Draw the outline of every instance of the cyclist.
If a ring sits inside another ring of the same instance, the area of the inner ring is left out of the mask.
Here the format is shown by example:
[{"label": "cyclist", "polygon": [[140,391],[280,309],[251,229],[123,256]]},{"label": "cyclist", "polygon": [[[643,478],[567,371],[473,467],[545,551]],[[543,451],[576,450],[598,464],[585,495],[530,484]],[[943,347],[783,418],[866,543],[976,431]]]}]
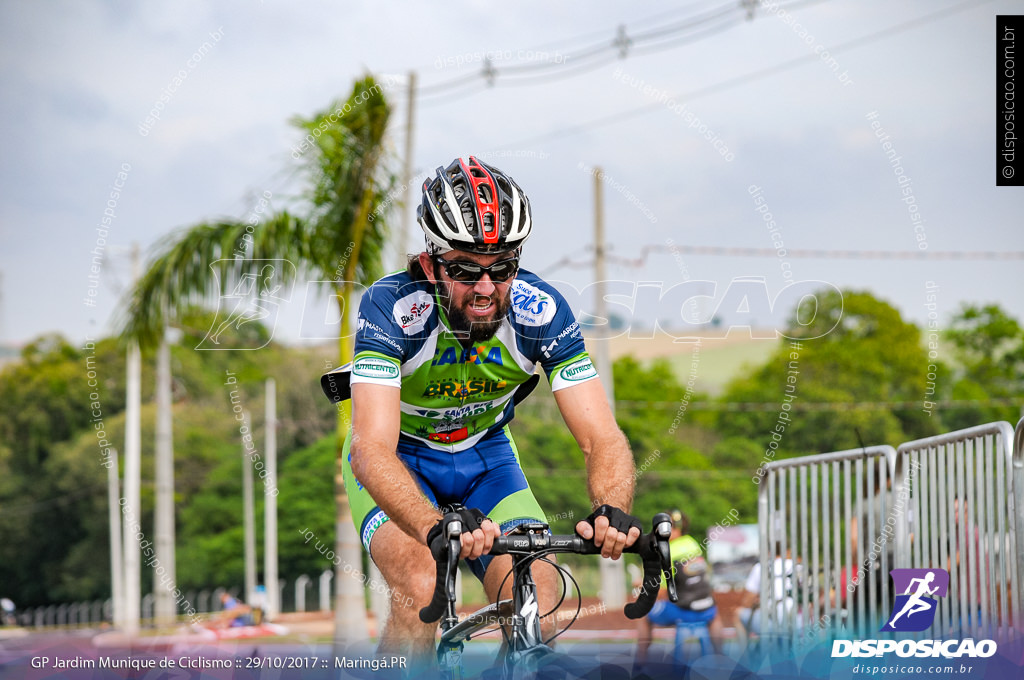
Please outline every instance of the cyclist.
[{"label": "cyclist", "polygon": [[[516,403],[533,387],[536,363],[545,370],[562,417],[584,453],[590,499],[597,510],[575,527],[578,534],[602,547],[602,555],[615,559],[640,536],[640,522],[627,514],[632,502],[634,466],[627,440],[616,424],[570,308],[556,289],[519,266],[520,251],[532,228],[530,204],[522,190],[505,173],[473,158],[456,160],[425,182],[417,219],[426,236],[426,250],[409,259],[407,270],[376,281],[363,295],[359,309],[353,363],[323,377],[322,388],[334,401],[352,397],[352,430],[344,446],[343,472],[355,524],[363,543],[392,590],[392,602],[412,601],[412,606],[393,606],[380,637],[378,653],[402,653],[432,664],[436,625],[419,622],[418,610],[429,602],[435,584],[435,563],[427,546],[441,531],[439,506],[458,503],[463,506],[462,558],[466,559],[492,602],[509,595],[497,591],[512,562],[510,556],[487,556],[494,538],[524,523],[545,518],[524,476],[508,426]],[[542,614],[555,602],[558,586],[554,568],[534,569]]]}]

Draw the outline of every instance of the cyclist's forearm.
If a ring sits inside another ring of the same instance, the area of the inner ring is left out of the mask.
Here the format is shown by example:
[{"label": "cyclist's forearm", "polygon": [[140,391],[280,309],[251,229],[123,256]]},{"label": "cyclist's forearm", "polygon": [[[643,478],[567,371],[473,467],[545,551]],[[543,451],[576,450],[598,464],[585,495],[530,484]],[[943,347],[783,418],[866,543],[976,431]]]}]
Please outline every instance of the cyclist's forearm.
[{"label": "cyclist's forearm", "polygon": [[363,444],[352,448],[352,468],[356,477],[363,485],[380,508],[406,533],[421,542],[425,543],[427,533],[441,516],[433,505],[425,498],[406,467],[395,453],[371,445]]},{"label": "cyclist's forearm", "polygon": [[606,503],[627,512],[631,510],[634,487],[634,468],[632,454],[625,436],[619,428],[615,427],[613,432],[609,432],[606,436],[593,442],[588,450],[584,449],[588,481],[588,492],[594,508]]}]

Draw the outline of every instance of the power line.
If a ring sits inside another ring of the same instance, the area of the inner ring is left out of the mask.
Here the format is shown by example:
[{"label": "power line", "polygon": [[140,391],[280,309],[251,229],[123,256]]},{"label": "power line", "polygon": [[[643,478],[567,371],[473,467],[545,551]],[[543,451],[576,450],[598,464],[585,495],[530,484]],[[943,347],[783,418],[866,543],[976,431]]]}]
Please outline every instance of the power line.
[{"label": "power line", "polygon": [[[795,401],[790,404],[793,411],[814,412],[841,412],[863,410],[881,411],[888,410],[914,410],[922,408],[922,401],[814,402],[803,402]],[[727,402],[693,401],[684,403],[686,410],[713,412],[777,412],[781,409],[778,402]],[[935,410],[947,409],[952,410],[997,406],[1008,406],[1019,407],[1024,405],[1024,398],[999,398],[983,400],[946,400],[930,402]],[[684,402],[617,401],[616,406],[624,409],[641,410],[677,410],[683,408]]]},{"label": "power line", "polygon": [[[1024,259],[1024,251],[925,251],[849,250],[827,249],[785,249],[785,257],[814,259],[911,260],[932,261],[936,260],[957,261],[1008,261]],[[642,246],[639,257],[630,258],[609,253],[605,256],[609,261],[624,267],[639,268],[647,266],[650,254],[695,255],[739,257],[761,257],[780,258],[779,250],[771,248],[731,247],[719,246],[691,246],[674,244],[670,247],[664,244]],[[592,267],[594,258],[576,259],[567,255],[538,272],[543,276],[562,268],[579,269]]]},{"label": "power line", "polygon": [[[753,19],[755,5],[748,0],[731,2],[688,15],[675,23],[661,24],[649,30],[629,34],[624,24],[618,25],[613,39],[605,39],[568,52],[569,59],[535,61],[527,60],[499,66],[493,56],[501,56],[504,52],[478,53],[472,56],[481,56],[482,66],[479,71],[437,83],[417,87],[417,98],[428,98],[424,105],[452,101],[452,96],[444,96],[452,90],[460,90],[455,99],[477,93],[481,88],[465,91],[466,86],[475,83],[492,86],[498,83],[519,85],[549,82],[579,75],[593,70],[618,58],[626,58],[630,53],[647,54],[675,48],[713,35]],[[778,9],[806,5],[825,0],[802,1],[780,5]],[[516,54],[546,51],[548,47],[526,50],[516,50]],[[528,73],[528,75],[510,79],[509,75]]]},{"label": "power line", "polygon": [[[716,83],[688,93],[668,98],[680,103],[687,102],[726,90],[795,68],[809,62],[820,61],[820,56],[816,53],[811,53],[771,66]],[[557,140],[570,135],[630,119],[665,107],[664,103],[658,101],[635,108],[518,141],[509,146],[521,148],[540,142]],[[977,7],[976,3],[968,1],[912,20],[901,23],[874,33],[847,41],[829,50],[832,55],[881,40],[902,32],[916,28],[925,23],[937,20],[961,11]]]}]

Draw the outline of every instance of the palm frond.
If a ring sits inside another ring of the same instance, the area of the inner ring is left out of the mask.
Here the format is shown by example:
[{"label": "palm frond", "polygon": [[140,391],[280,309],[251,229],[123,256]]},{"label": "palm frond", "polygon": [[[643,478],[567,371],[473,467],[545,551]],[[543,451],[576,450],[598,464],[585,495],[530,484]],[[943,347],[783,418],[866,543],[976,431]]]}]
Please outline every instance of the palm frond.
[{"label": "palm frond", "polygon": [[136,341],[143,347],[156,346],[165,326],[173,324],[176,318],[190,308],[203,305],[228,291],[247,275],[256,275],[268,262],[285,261],[292,265],[278,268],[276,281],[289,286],[299,275],[309,272],[305,222],[283,211],[260,223],[228,220],[199,224],[181,231],[159,248],[140,279],[129,293],[116,322],[123,339]]}]

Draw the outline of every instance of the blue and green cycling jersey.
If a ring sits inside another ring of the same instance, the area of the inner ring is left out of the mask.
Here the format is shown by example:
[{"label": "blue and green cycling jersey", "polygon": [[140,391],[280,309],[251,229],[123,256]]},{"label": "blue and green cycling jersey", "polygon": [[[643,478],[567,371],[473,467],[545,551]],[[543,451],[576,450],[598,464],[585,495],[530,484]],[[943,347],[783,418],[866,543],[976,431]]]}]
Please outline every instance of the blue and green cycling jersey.
[{"label": "blue and green cycling jersey", "polygon": [[365,292],[360,303],[353,363],[337,371],[351,371],[350,383],[372,383],[393,386],[401,390],[401,435],[435,449],[457,452],[470,448],[488,435],[499,431],[513,418],[515,389],[532,376],[538,363],[546,371],[553,392],[598,377],[585,348],[581,330],[565,300],[556,289],[527,270],[521,270],[510,286],[510,307],[505,321],[491,339],[465,348],[453,334],[430,281],[415,281],[404,271],[380,279]]}]

